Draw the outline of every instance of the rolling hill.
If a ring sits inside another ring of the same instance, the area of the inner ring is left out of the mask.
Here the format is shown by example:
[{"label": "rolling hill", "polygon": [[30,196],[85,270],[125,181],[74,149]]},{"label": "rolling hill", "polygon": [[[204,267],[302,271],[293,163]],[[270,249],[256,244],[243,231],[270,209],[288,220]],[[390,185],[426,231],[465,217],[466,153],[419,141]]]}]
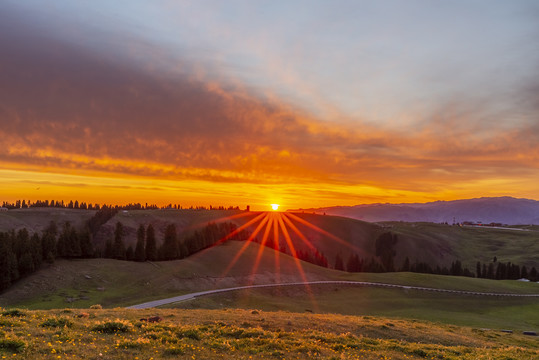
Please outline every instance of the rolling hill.
[{"label": "rolling hill", "polygon": [[[298,212],[296,213],[282,213],[290,222],[284,222],[292,244],[296,250],[313,251],[308,242],[327,258],[329,266],[333,267],[337,256],[341,257],[345,264],[351,254],[357,254],[365,260],[376,256],[376,239],[385,232],[390,232],[398,236],[394,261],[397,268],[401,267],[406,257],[412,262],[418,261],[427,263],[433,266],[449,267],[454,260],[460,260],[464,266],[473,271],[478,260],[482,263],[490,262],[495,257],[502,262],[510,262],[523,266],[539,268],[539,260],[536,255],[539,251],[539,227],[516,227],[504,229],[488,227],[454,226],[444,224],[395,222],[374,223],[343,217]],[[210,222],[232,222],[241,227],[261,214],[256,212],[205,210],[136,210],[134,211],[121,211],[101,226],[93,240],[96,247],[102,247],[106,240],[113,238],[115,224],[120,221],[124,226],[125,233],[124,240],[126,246],[135,245],[137,228],[142,225],[152,224],[156,231],[156,239],[159,245],[163,240],[164,228],[171,223],[175,224],[180,241],[196,230],[201,229]],[[62,209],[20,209],[0,213],[0,231],[25,227],[32,231],[40,232],[52,219],[59,224],[68,220],[76,226],[81,226],[95,213],[91,211]],[[291,254],[290,247],[285,238],[282,229],[278,228],[279,246]],[[255,232],[258,221],[245,228],[251,233]],[[255,236],[259,242],[263,239],[264,228]],[[273,228],[268,237],[269,245],[274,240]]]},{"label": "rolling hill", "polygon": [[[289,256],[264,247],[258,268],[253,269],[260,246],[252,242],[232,266],[232,261],[244,246],[244,242],[232,241],[209,249],[187,259],[152,263],[139,263],[107,259],[61,260],[23,279],[0,295],[0,306],[9,308],[48,309],[80,308],[86,309],[95,304],[113,308],[194,292],[252,284],[326,280],[362,281],[469,291],[526,294],[539,294],[539,284],[530,283],[408,273],[349,273],[327,269],[303,262],[298,263]],[[539,327],[535,315],[539,305],[536,298],[490,297],[429,292],[401,289],[391,289],[328,284],[324,285],[246,290],[203,297],[167,307],[214,309],[238,308],[277,311],[332,313],[355,315],[371,315],[410,319],[422,319],[457,325],[527,330]]]}]

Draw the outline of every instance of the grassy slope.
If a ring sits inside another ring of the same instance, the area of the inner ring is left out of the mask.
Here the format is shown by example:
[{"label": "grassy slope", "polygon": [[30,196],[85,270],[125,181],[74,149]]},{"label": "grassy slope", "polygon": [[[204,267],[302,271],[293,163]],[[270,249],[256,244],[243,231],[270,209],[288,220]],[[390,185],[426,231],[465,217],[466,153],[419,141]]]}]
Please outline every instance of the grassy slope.
[{"label": "grassy slope", "polygon": [[[105,306],[119,306],[143,302],[148,300],[215,288],[224,288],[251,283],[269,283],[277,281],[301,281],[295,262],[288,256],[265,247],[259,268],[255,275],[250,274],[259,245],[252,244],[226,275],[225,270],[245,243],[230,242],[223,245],[214,247],[186,259],[166,262],[147,263],[139,263],[106,259],[62,260],[20,281],[0,296],[0,306],[27,306],[31,308],[55,308],[69,306],[86,307],[92,304],[99,303]],[[308,280],[326,279],[333,271],[310,264],[302,264]],[[89,298],[71,303],[64,302],[67,297]],[[275,254],[279,260],[279,271],[275,271]]]},{"label": "grassy slope", "polygon": [[539,232],[534,228],[529,231],[517,231],[479,227],[463,227],[429,223],[411,223],[394,222],[385,224],[389,230],[399,235],[399,241],[396,246],[397,250],[396,264],[401,264],[404,259],[404,254],[409,254],[411,260],[417,259],[421,261],[429,262],[433,256],[442,264],[448,265],[456,259],[460,259],[470,270],[475,271],[475,262],[489,263],[496,256],[499,261],[506,262],[510,261],[521,266],[539,267],[537,256],[539,252]]},{"label": "grassy slope", "polygon": [[402,319],[417,319],[449,324],[497,329],[509,329],[521,331],[539,329],[539,299],[496,298],[447,294],[379,288],[363,288],[329,285],[317,286],[307,288],[282,288],[245,290],[200,298],[194,300],[169,305],[164,307],[188,309],[221,309],[226,308],[261,309],[267,311],[286,311],[302,313],[308,311],[316,313],[380,316]]},{"label": "grassy slope", "polygon": [[[374,245],[376,237],[384,231],[391,231],[399,234],[399,241],[396,246],[397,252],[395,263],[399,268],[407,255],[412,262],[416,260],[448,266],[456,259],[462,260],[463,265],[474,271],[476,262],[488,263],[495,257],[504,262],[510,261],[522,265],[539,267],[537,256],[539,252],[539,227],[526,227],[527,231],[518,231],[451,226],[429,223],[404,223],[398,222],[386,223],[382,226],[348,218],[296,213],[296,215],[338,237],[356,248],[343,245],[317,231],[293,220],[297,227],[327,258],[332,266],[338,253],[346,262],[350,253],[354,251],[359,253],[361,257],[368,258],[374,255],[375,250]],[[203,227],[209,222],[244,213],[237,211],[146,210],[136,211],[120,212],[102,227],[95,240],[99,244],[103,245],[105,241],[113,236],[114,228],[117,221],[122,222],[126,229],[125,244],[134,246],[136,240],[136,230],[140,224],[146,225],[153,223],[158,243],[162,242],[163,232],[167,224],[174,223],[181,238],[195,229]],[[53,219],[59,224],[65,221],[70,221],[76,225],[81,225],[95,212],[64,209],[21,209],[0,213],[0,231],[24,227],[33,230],[41,231]],[[306,248],[302,240],[289,228],[295,247]],[[258,215],[253,212],[250,216],[228,220],[241,225]],[[282,234],[280,242],[285,242]],[[258,237],[263,237],[261,232]]]},{"label": "grassy slope", "polygon": [[31,208],[29,209],[21,209],[11,210],[4,212],[0,212],[0,231],[8,231],[13,229],[17,230],[24,227],[32,233],[36,231],[40,233],[49,225],[50,221],[54,221],[59,225],[68,221],[76,227],[80,227],[90,218],[96,213],[92,210],[76,210],[52,208]]},{"label": "grassy slope", "polygon": [[[194,257],[178,261],[151,263],[138,263],[103,259],[68,261],[59,261],[48,269],[44,269],[18,283],[0,296],[0,305],[42,309],[72,307],[86,308],[97,303],[107,307],[123,306],[193,292],[256,283],[289,282],[302,280],[295,262],[290,258],[265,247],[258,271],[252,276],[253,263],[259,248],[257,244],[251,244],[226,275],[225,270],[244,244],[239,242],[230,242],[225,245],[212,248]],[[233,307],[297,311],[302,312],[308,309],[318,312],[325,312],[360,315],[378,315],[405,318],[428,319],[441,322],[484,327],[522,329],[539,328],[539,319],[535,316],[539,311],[539,298],[519,299],[466,296],[374,288],[323,285],[312,287],[314,297],[310,298],[304,287],[244,291],[197,299],[176,305],[182,307],[222,308]],[[302,262],[302,268],[308,280],[355,280],[484,292],[534,293],[539,294],[539,284],[407,273],[367,274],[352,274],[321,268]],[[275,253],[279,256],[280,271],[275,271]],[[66,302],[66,298],[80,298],[74,302]]]},{"label": "grassy slope", "polygon": [[[81,310],[31,311],[19,313],[20,317],[12,317],[8,311],[0,315],[0,355],[11,358],[54,359],[74,358],[95,359],[112,358],[116,359],[183,358],[226,359],[230,358],[249,359],[264,359],[271,358],[294,359],[328,358],[333,359],[480,359],[536,359],[539,353],[537,340],[523,335],[436,324],[426,322],[352,316],[235,310],[134,310],[115,309],[111,310]],[[156,315],[161,316],[164,321],[154,324],[143,322],[138,319]],[[99,332],[97,326],[106,329],[124,329],[113,333]]]},{"label": "grassy slope", "polygon": [[220,219],[224,219],[230,216],[243,213],[240,211],[216,210],[131,210],[126,212],[120,211],[101,228],[95,240],[97,244],[104,244],[106,240],[113,237],[115,225],[119,220],[124,226],[125,232],[124,241],[127,246],[131,245],[135,246],[137,229],[141,224],[146,227],[151,223],[156,232],[156,239],[159,245],[163,238],[165,229],[168,224],[175,224],[177,232],[181,237],[197,229],[204,227],[207,223],[216,221]]}]

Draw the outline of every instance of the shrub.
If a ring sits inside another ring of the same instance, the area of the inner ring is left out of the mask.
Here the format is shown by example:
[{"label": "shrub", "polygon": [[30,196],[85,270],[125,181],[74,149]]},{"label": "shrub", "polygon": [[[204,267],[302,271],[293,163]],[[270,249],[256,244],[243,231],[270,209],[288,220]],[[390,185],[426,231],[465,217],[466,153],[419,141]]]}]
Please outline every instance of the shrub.
[{"label": "shrub", "polygon": [[4,316],[17,317],[22,317],[26,316],[26,312],[22,311],[24,310],[16,309],[9,309],[11,310],[6,310],[1,313],[3,317]]},{"label": "shrub", "polygon": [[181,338],[187,338],[195,340],[200,340],[201,338],[199,331],[195,329],[188,329],[186,330],[179,330],[177,334],[178,337]]},{"label": "shrub", "polygon": [[112,334],[110,333],[124,332],[128,332],[130,329],[131,324],[127,322],[118,320],[119,321],[113,321],[96,324],[91,330],[97,332],[105,333]]},{"label": "shrub", "polygon": [[25,349],[26,345],[25,341],[14,339],[0,339],[0,350],[6,350],[12,352],[18,353],[23,351]]},{"label": "shrub", "polygon": [[41,327],[49,327],[53,328],[60,327],[70,327],[74,324],[71,321],[65,318],[49,318],[40,324]]},{"label": "shrub", "polygon": [[182,348],[176,347],[171,347],[164,350],[164,354],[169,356],[180,355],[184,355],[185,353],[185,352]]}]

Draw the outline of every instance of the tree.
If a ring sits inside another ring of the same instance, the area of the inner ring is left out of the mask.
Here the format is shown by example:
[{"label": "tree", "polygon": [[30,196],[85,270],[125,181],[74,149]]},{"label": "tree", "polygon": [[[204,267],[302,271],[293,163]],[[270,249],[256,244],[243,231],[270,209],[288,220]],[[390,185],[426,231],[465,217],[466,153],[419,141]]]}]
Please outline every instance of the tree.
[{"label": "tree", "polygon": [[538,273],[536,268],[534,267],[531,268],[528,279],[531,281],[538,281]]},{"label": "tree", "polygon": [[137,241],[134,256],[134,260],[137,261],[141,262],[145,261],[146,257],[145,252],[145,236],[146,236],[144,227],[141,223],[137,231]]},{"label": "tree", "polygon": [[487,276],[488,279],[495,279],[494,264],[495,263],[490,263],[488,267]]},{"label": "tree", "polygon": [[521,271],[520,279],[521,278],[528,279],[528,272],[526,266],[522,266]]},{"label": "tree", "polygon": [[94,257],[94,250],[91,238],[90,230],[86,227],[79,235],[81,252],[81,257],[86,258]]},{"label": "tree", "polygon": [[168,224],[165,230],[165,235],[163,244],[161,248],[162,252],[162,260],[168,260],[177,259],[179,254],[178,253],[178,246],[177,239],[176,228],[174,224]]},{"label": "tree", "polygon": [[349,258],[347,262],[346,271],[349,272],[361,272],[363,269],[363,262],[359,257],[357,254],[350,254]]},{"label": "tree", "polygon": [[42,243],[42,253],[43,259],[49,263],[53,263],[56,256],[56,238],[58,233],[56,223],[51,220],[48,226],[42,234],[41,245]]},{"label": "tree", "polygon": [[43,259],[42,248],[41,237],[36,233],[34,233],[30,239],[32,260],[34,267],[35,270],[39,269],[42,263]]},{"label": "tree", "polygon": [[145,254],[146,260],[150,261],[154,261],[157,260],[157,247],[155,237],[155,232],[153,227],[150,223],[146,230],[146,241]]},{"label": "tree", "polygon": [[114,240],[112,248],[112,257],[115,259],[121,260],[125,260],[126,256],[126,251],[125,246],[123,240],[124,233],[124,229],[122,223],[118,221],[116,224],[114,235]]},{"label": "tree", "polygon": [[[0,291],[8,288],[15,279],[12,276],[13,273],[17,271],[17,267],[15,254],[13,253],[12,244],[9,234],[5,233],[0,233]],[[15,263],[12,261],[15,260]]]},{"label": "tree", "polygon": [[476,276],[477,278],[481,278],[482,276],[482,270],[481,263],[478,261],[476,264]]},{"label": "tree", "polygon": [[397,252],[394,250],[394,246],[398,241],[397,235],[395,235],[390,232],[382,233],[376,240],[375,245],[376,252],[376,256],[379,256],[383,266],[386,271],[390,272],[395,271],[393,259]]},{"label": "tree", "polygon": [[81,257],[82,253],[79,235],[74,227],[70,227],[69,230],[67,240],[67,256],[72,258],[76,258]]},{"label": "tree", "polygon": [[463,270],[461,262],[458,260],[456,260],[456,261],[452,263],[450,270],[450,274],[456,276],[462,276],[463,274]]},{"label": "tree", "polygon": [[409,257],[406,257],[403,265],[401,271],[405,272],[409,272],[410,270],[410,262]]},{"label": "tree", "polygon": [[343,260],[340,255],[341,254],[337,254],[335,260],[335,270],[345,271]]},{"label": "tree", "polygon": [[107,258],[113,258],[113,243],[111,239],[108,239],[106,242],[105,246],[104,257]]},{"label": "tree", "polygon": [[131,244],[127,249],[126,252],[126,257],[125,255],[126,260],[131,261],[135,260],[134,259],[134,250]]}]

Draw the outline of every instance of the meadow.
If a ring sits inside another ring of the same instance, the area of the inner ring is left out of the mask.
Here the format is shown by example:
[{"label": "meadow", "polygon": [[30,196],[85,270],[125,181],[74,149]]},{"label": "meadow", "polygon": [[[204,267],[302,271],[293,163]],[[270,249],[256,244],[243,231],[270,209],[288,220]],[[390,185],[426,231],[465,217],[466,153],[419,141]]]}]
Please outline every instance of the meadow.
[{"label": "meadow", "polygon": [[[10,309],[0,311],[0,354],[1,358],[54,359],[164,359],[170,358],[201,359],[310,359],[314,358],[335,359],[515,359],[536,359],[539,355],[537,339],[522,334],[438,324],[424,321],[365,316],[347,316],[331,314],[306,314],[235,309],[213,310],[174,310],[168,309],[132,310],[118,309],[64,309],[47,311]],[[162,321],[152,323],[142,320],[156,316]]]}]

